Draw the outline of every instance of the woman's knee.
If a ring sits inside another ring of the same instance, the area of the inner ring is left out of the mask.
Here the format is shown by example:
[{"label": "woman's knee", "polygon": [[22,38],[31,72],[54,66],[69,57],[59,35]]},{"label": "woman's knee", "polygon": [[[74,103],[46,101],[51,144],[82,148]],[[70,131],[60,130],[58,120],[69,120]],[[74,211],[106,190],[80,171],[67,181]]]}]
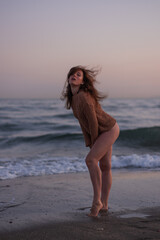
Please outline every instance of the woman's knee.
[{"label": "woman's knee", "polygon": [[111,167],[111,162],[108,163],[104,163],[100,162],[100,165],[99,163],[101,171],[104,172],[109,172],[110,171],[112,166]]},{"label": "woman's knee", "polygon": [[90,168],[95,165],[98,165],[98,161],[94,158],[88,155],[87,156],[85,160],[87,167]]}]

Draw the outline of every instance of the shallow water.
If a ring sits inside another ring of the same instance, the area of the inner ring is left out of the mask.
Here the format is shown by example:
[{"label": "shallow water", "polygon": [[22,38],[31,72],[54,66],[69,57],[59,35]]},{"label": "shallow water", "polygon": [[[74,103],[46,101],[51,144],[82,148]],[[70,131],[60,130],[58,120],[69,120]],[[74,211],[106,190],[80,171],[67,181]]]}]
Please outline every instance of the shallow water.
[{"label": "shallow water", "polygon": [[133,212],[135,213],[130,213],[118,216],[121,218],[145,218],[150,216],[148,215],[143,213]]}]

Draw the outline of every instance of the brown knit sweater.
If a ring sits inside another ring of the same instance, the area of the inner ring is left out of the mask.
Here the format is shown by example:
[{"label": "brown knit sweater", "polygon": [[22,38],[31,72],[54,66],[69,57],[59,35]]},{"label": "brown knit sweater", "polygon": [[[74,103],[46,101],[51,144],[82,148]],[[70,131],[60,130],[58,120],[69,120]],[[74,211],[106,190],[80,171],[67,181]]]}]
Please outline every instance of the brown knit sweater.
[{"label": "brown knit sweater", "polygon": [[92,146],[99,135],[104,132],[108,131],[115,125],[116,121],[113,117],[104,112],[99,103],[97,103],[94,99],[88,92],[83,92],[85,91],[81,90],[76,94],[72,96],[72,104],[71,104],[74,116],[77,118],[80,124],[84,137],[86,145],[87,146]]}]

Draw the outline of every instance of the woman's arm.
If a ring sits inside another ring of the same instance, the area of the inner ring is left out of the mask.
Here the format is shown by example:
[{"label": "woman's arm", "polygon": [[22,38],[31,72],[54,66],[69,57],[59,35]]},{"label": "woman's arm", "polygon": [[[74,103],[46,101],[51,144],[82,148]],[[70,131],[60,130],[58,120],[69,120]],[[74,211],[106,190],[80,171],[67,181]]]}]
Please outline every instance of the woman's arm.
[{"label": "woman's arm", "polygon": [[98,122],[95,109],[94,104],[86,103],[84,107],[84,112],[86,120],[87,118],[88,126],[88,131],[91,137],[91,145],[92,147],[94,143],[98,136]]},{"label": "woman's arm", "polygon": [[90,136],[81,123],[79,121],[80,125],[84,138],[86,147],[90,146],[91,144],[91,140]]}]

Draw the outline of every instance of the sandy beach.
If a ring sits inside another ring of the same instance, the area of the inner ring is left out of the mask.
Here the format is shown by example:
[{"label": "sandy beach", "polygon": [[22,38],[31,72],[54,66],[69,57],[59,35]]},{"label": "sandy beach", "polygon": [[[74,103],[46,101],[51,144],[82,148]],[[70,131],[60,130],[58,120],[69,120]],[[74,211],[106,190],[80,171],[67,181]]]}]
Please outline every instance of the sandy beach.
[{"label": "sandy beach", "polygon": [[160,176],[159,171],[122,171],[113,171],[113,183],[109,203],[109,212],[107,216],[99,216],[96,220],[86,216],[91,205],[92,199],[92,189],[88,173],[79,173],[61,174],[45,176],[30,177],[26,177],[0,181],[0,240],[19,239],[109,239],[160,239]]}]

